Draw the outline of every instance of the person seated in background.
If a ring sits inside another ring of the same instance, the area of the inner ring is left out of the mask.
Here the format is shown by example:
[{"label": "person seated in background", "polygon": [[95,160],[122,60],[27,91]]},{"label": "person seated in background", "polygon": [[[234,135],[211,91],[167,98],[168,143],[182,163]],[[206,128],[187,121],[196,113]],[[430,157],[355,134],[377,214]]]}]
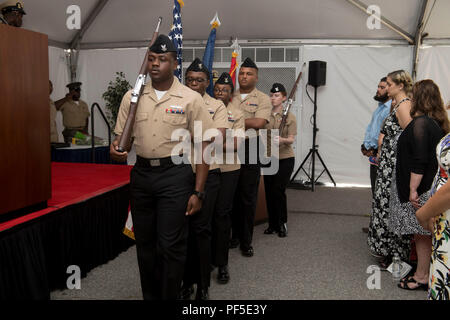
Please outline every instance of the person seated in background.
[{"label": "person seated in background", "polygon": [[[58,142],[58,135],[56,123],[56,112],[57,112],[54,101],[50,98],[49,97],[50,113],[50,142]],[[49,96],[52,94],[53,90],[53,85],[51,81],[49,79]]]},{"label": "person seated in background", "polygon": [[0,17],[0,23],[7,24],[14,27],[21,27],[23,22],[22,19],[23,15],[25,15],[24,7],[22,1],[13,0],[9,0],[0,4],[0,9],[3,16],[4,17]]},{"label": "person seated in background", "polygon": [[69,92],[66,97],[55,102],[56,110],[62,111],[64,129],[62,133],[64,137],[64,141],[67,143],[71,143],[72,139],[75,135],[77,131],[88,133],[88,128],[90,112],[89,113],[88,105],[82,100],[80,98],[81,87],[82,83],[80,82],[74,82],[67,85]]}]

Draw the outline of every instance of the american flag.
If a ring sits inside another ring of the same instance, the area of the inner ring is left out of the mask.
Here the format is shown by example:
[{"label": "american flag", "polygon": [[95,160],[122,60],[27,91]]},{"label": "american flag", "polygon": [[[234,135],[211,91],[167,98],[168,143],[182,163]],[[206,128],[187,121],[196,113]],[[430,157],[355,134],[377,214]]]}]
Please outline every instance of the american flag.
[{"label": "american flag", "polygon": [[177,60],[178,64],[177,68],[174,73],[174,74],[181,82],[182,78],[182,39],[183,37],[182,32],[181,9],[184,5],[184,2],[181,0],[174,0],[173,15],[173,24],[168,36],[172,41],[177,49]]}]

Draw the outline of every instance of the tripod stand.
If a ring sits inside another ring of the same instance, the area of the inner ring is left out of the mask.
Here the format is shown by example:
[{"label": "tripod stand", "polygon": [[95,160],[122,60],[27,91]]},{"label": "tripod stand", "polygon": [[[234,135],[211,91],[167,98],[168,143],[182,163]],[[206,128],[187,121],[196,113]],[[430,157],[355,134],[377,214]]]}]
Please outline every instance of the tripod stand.
[{"label": "tripod stand", "polygon": [[[322,175],[326,170],[326,172],[333,183],[335,187],[336,186],[335,182],[318,151],[318,145],[316,145],[316,134],[319,129],[317,129],[316,119],[317,109],[317,86],[314,86],[314,99],[313,104],[314,102],[313,125],[313,142],[312,147],[307,155],[293,176],[290,181],[290,186],[294,186],[293,182],[299,171],[303,170],[309,179],[311,186],[311,191],[315,192],[314,191],[314,187],[318,180]],[[315,180],[315,158],[316,154],[319,159],[324,169]],[[310,176],[303,167],[306,162],[311,155],[312,157],[312,167],[311,174]]]}]

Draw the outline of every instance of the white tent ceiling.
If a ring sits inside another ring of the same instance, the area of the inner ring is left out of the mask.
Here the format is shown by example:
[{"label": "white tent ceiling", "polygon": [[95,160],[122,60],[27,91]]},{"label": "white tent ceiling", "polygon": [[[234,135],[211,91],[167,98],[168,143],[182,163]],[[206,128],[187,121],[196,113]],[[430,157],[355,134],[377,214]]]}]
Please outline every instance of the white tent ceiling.
[{"label": "white tent ceiling", "polygon": [[[209,22],[217,11],[222,24],[217,34],[217,40],[228,41],[230,37],[249,40],[286,39],[317,39],[404,40],[400,35],[384,25],[378,30],[370,30],[366,25],[368,15],[346,0],[227,0],[186,0],[182,12],[184,41],[197,40],[206,40],[209,33]],[[163,16],[163,23],[160,32],[167,34],[172,23],[172,0],[107,0],[106,4],[93,21],[81,41],[82,45],[91,44],[95,45],[108,43],[112,46],[116,44],[148,40],[153,33],[158,16]],[[64,47],[73,40],[78,30],[69,30],[66,26],[67,15],[66,10],[71,5],[78,5],[81,10],[81,24],[84,24],[97,5],[103,1],[96,0],[24,0],[27,14],[24,19],[24,28],[48,34],[50,41]],[[413,38],[421,15],[424,0],[362,0],[367,5],[378,5],[383,16]],[[424,32],[429,34],[427,39],[450,39],[450,0],[431,0],[429,8],[434,5]]]}]

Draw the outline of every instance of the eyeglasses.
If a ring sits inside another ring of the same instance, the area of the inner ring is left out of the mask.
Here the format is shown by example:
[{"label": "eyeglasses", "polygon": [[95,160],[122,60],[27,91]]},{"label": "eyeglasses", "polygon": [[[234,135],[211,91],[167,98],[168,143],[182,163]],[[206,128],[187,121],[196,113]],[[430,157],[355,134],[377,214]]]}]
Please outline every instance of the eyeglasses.
[{"label": "eyeglasses", "polygon": [[230,93],[231,91],[232,90],[226,89],[224,89],[214,88],[214,93]]},{"label": "eyeglasses", "polygon": [[191,83],[195,81],[198,83],[202,83],[208,80],[204,78],[194,78],[188,77],[187,79],[186,77],[186,82]]}]

